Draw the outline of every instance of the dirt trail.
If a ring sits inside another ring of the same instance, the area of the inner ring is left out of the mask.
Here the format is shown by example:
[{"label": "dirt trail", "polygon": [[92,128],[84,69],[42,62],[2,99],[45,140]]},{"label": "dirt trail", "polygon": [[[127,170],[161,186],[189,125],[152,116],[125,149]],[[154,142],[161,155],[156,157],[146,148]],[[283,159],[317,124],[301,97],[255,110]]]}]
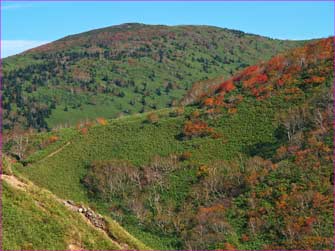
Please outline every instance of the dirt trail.
[{"label": "dirt trail", "polygon": [[19,189],[20,190],[26,191],[28,185],[19,180],[14,176],[10,175],[6,175],[2,174],[1,176],[3,181],[4,180],[10,185],[15,188]]},{"label": "dirt trail", "polygon": [[[66,206],[70,210],[76,212],[82,216],[85,222],[104,234],[108,238],[112,241],[115,245],[120,247],[120,249],[129,249],[129,246],[125,243],[120,243],[109,233],[108,228],[107,221],[101,215],[96,213],[90,208],[75,204],[75,203],[69,200],[63,200],[57,197],[56,195],[52,194],[56,200]],[[29,187],[35,185],[25,183],[21,181],[16,177],[12,175],[6,175],[2,174],[1,179],[5,181],[11,186],[22,191],[29,192]],[[70,250],[74,250],[78,248],[78,246],[74,244],[70,244],[69,247]]]},{"label": "dirt trail", "polygon": [[69,244],[68,248],[70,249],[68,250],[83,250],[81,247],[76,244]]},{"label": "dirt trail", "polygon": [[49,158],[53,156],[61,151],[66,147],[72,143],[70,141],[68,142],[64,145],[55,151],[51,153],[41,160],[43,160]]}]

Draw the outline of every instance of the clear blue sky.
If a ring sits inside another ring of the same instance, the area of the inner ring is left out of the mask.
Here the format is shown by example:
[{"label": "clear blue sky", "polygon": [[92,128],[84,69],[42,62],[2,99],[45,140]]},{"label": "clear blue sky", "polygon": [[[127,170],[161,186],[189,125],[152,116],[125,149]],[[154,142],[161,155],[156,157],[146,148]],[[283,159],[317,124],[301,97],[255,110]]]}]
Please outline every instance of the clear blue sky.
[{"label": "clear blue sky", "polygon": [[4,1],[2,5],[2,51],[3,57],[17,53],[40,44],[58,39],[64,36],[89,30],[127,22],[137,22],[149,24],[164,24],[168,25],[191,24],[204,24],[241,30],[274,38],[289,39],[306,39],[324,37],[334,35],[334,3],[330,1],[326,2],[206,2],[31,2]]}]

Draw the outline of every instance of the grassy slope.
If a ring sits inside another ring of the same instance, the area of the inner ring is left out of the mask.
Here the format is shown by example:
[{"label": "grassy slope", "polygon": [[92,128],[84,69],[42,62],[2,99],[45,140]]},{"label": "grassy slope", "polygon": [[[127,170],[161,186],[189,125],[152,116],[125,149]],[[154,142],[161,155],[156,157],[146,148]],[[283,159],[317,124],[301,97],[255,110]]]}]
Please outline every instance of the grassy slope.
[{"label": "grassy slope", "polygon": [[[224,144],[222,139],[198,138],[187,141],[181,141],[176,138],[181,131],[185,117],[170,118],[168,114],[169,109],[160,111],[161,117],[158,125],[146,124],[146,115],[125,117],[117,120],[112,120],[108,126],[95,126],[89,129],[88,135],[80,135],[75,129],[64,129],[64,137],[72,130],[74,136],[70,141],[72,146],[52,157],[45,159],[41,156],[42,160],[28,168],[20,170],[39,184],[49,187],[61,197],[84,200],[85,196],[79,183],[86,171],[86,165],[95,159],[106,160],[117,158],[128,160],[137,165],[148,163],[151,158],[156,155],[166,156],[172,153],[181,153],[185,151],[191,151],[194,156],[194,161],[200,163],[206,163],[215,159],[228,159],[234,154],[242,150],[245,146],[253,144],[263,140],[271,141],[274,128],[272,124],[273,117],[269,116],[273,111],[268,103],[259,103],[252,105],[245,103],[240,107],[239,112],[233,116],[225,116],[213,122],[213,126],[221,131],[227,140]],[[53,182],[58,178],[57,183]],[[51,145],[49,149],[54,149]],[[44,154],[47,155],[47,149]]]},{"label": "grassy slope", "polygon": [[[231,30],[206,26],[177,26],[171,27],[161,26],[133,25],[130,29],[125,26],[119,27],[111,27],[68,37],[18,56],[8,58],[4,60],[4,104],[11,103],[11,110],[15,112],[17,103],[15,99],[16,85],[22,86],[20,94],[30,101],[23,107],[17,109],[28,117],[26,107],[34,106],[37,110],[41,109],[40,104],[51,107],[51,99],[56,103],[56,107],[52,109],[51,115],[44,117],[49,127],[67,123],[72,124],[84,119],[100,116],[108,118],[114,118],[120,113],[132,114],[140,112],[168,107],[172,101],[180,99],[195,81],[221,76],[227,77],[246,66],[254,64],[261,60],[265,60],[278,53],[299,45],[302,42],[275,40]],[[116,54],[121,56],[114,58],[89,56],[82,54],[97,50],[103,52]],[[4,113],[5,121],[4,125],[11,125],[7,104]],[[162,63],[158,61],[159,50],[165,51]],[[81,80],[77,78],[79,74],[85,75],[89,80]],[[167,93],[165,88],[168,83],[174,84]],[[68,57],[72,53],[80,53],[77,58]],[[117,92],[124,92],[124,97],[118,97]],[[30,93],[26,90],[33,87],[37,89]],[[121,86],[115,84],[115,80],[121,80]],[[102,94],[104,88],[108,88],[107,94]],[[78,91],[71,94],[70,87]],[[7,77],[10,73],[14,74],[11,78]],[[129,81],[133,81],[133,85],[128,85]],[[42,81],[36,81],[40,76]],[[146,103],[141,104],[144,98]],[[51,64],[50,68],[46,67]]]},{"label": "grassy slope", "polygon": [[72,246],[79,248],[94,250],[101,249],[106,250],[117,249],[123,249],[117,242],[125,243],[131,248],[138,249],[149,249],[145,245],[129,234],[113,220],[108,219],[109,232],[115,237],[116,241],[112,241],[104,234],[86,223],[82,216],[75,212],[71,211],[59,202],[53,194],[32,184],[31,182],[23,181],[27,186],[24,191],[16,188],[4,181],[3,184],[3,199],[2,203],[3,207],[3,250],[9,250],[32,249],[64,250],[68,249]]},{"label": "grassy slope", "polygon": [[3,208],[3,248],[7,250],[32,249],[49,249],[62,250],[69,249],[70,244],[79,246],[86,249],[119,249],[121,246],[117,246],[100,233],[95,230],[84,222],[79,214],[71,212],[58,202],[54,200],[50,194],[43,191],[38,191],[36,188],[28,193],[17,190],[8,185],[4,181]]},{"label": "grassy slope", "polygon": [[[317,85],[301,96],[286,101],[282,95],[276,96],[260,101],[250,97],[245,97],[244,101],[238,105],[236,114],[230,115],[224,112],[216,118],[208,120],[209,125],[223,134],[223,138],[214,139],[209,137],[197,138],[183,141],[177,140],[187,116],[195,108],[189,107],[184,115],[173,117],[169,117],[169,109],[159,111],[160,119],[157,124],[146,123],[146,115],[129,116],[110,121],[108,126],[95,126],[89,129],[88,134],[82,135],[74,129],[68,129],[58,132],[63,142],[71,141],[71,146],[49,158],[43,158],[56,149],[51,144],[43,153],[30,157],[35,161],[32,165],[25,168],[17,167],[18,171],[41,186],[49,189],[60,197],[91,203],[104,213],[108,214],[108,207],[112,204],[126,205],[116,199],[107,204],[88,196],[85,187],[81,184],[81,180],[87,172],[87,168],[92,161],[97,160],[123,159],[128,160],[136,166],[147,164],[155,155],[164,156],[181,153],[187,151],[192,152],[192,158],[184,163],[184,168],[175,172],[170,176],[168,189],[161,191],[162,200],[171,201],[177,204],[181,204],[186,200],[192,185],[196,179],[196,175],[199,165],[208,164],[215,160],[227,160],[235,158],[246,153],[246,149],[254,148],[259,144],[276,144],[275,134],[279,124],[275,117],[277,112],[301,104],[310,98],[312,94],[320,91],[324,88],[329,88],[330,78],[327,74],[328,82],[321,85]],[[165,236],[152,229],[145,229],[139,226],[137,221],[130,216],[125,216],[124,223],[133,233],[154,248],[181,248],[180,243],[172,236]],[[237,240],[236,235],[245,228],[236,220],[232,211],[231,222],[237,232],[229,237],[243,249],[260,249],[264,243],[261,239],[245,246]],[[324,231],[329,236],[329,220]],[[245,194],[241,201],[247,200],[249,195]],[[286,183],[288,177],[277,181]],[[275,174],[282,178],[282,174]],[[262,189],[261,185],[256,189]]]},{"label": "grassy slope", "polygon": [[[270,142],[274,140],[273,134],[275,126],[271,123],[273,118],[268,114],[274,114],[274,110],[266,103],[249,104],[245,103],[239,109],[239,113],[232,116],[224,116],[213,122],[213,126],[222,132],[226,140],[205,138],[182,141],[175,139],[181,131],[181,126],[185,120],[184,116],[173,118],[168,117],[168,110],[162,110],[159,125],[145,124],[146,116],[133,116],[111,121],[109,126],[97,126],[90,129],[88,135],[83,136],[78,133],[71,141],[71,146],[52,157],[43,160],[26,168],[19,169],[24,175],[41,186],[46,187],[56,194],[61,197],[94,204],[104,212],[108,213],[103,203],[90,199],[80,181],[85,175],[87,171],[87,165],[94,160],[107,160],[115,158],[130,160],[135,165],[147,164],[151,158],[157,155],[166,156],[170,154],[188,151],[192,152],[192,163],[200,164],[207,164],[214,160],[225,159],[231,159],[247,146],[262,141]],[[183,201],[187,195],[189,186],[195,178],[196,167],[172,177],[172,188],[163,195],[166,199],[172,196],[177,201]],[[136,226],[130,225],[129,230],[155,248],[175,248],[173,238],[167,239],[165,244],[161,244],[164,237],[160,235],[161,241],[146,231],[139,231]]]}]

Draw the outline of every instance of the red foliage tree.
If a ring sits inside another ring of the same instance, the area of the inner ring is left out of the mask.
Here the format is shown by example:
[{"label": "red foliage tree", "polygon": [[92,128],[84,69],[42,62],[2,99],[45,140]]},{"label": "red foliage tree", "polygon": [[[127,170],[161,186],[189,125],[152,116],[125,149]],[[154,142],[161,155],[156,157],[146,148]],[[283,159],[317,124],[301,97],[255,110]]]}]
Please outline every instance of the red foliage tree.
[{"label": "red foliage tree", "polygon": [[304,82],[310,84],[308,83],[317,84],[321,84],[325,82],[325,77],[313,76],[309,78],[304,81]]},{"label": "red foliage tree", "polygon": [[244,81],[243,82],[243,86],[246,88],[250,88],[256,84],[262,84],[267,82],[268,81],[268,77],[267,75],[263,73],[264,74],[260,74],[253,76],[250,78]]},{"label": "red foliage tree", "polygon": [[55,135],[51,135],[53,136],[50,136],[48,140],[50,142],[48,143],[53,143],[59,140],[59,137]]},{"label": "red foliage tree", "polygon": [[224,82],[219,86],[219,92],[227,92],[227,93],[235,89],[236,88],[233,82],[233,80],[229,80]]},{"label": "red foliage tree", "polygon": [[190,121],[190,120],[185,123],[183,133],[185,136],[190,138],[198,136],[202,137],[203,136],[207,136],[213,133],[213,128],[210,128],[206,122],[200,120],[192,121]]},{"label": "red foliage tree", "polygon": [[284,56],[280,55],[274,57],[268,61],[267,68],[266,70],[269,71],[276,71],[276,72],[284,70],[283,69],[285,64],[284,63],[284,58],[285,60]]},{"label": "red foliage tree", "polygon": [[243,70],[241,74],[241,75],[245,76],[250,75],[254,73],[259,71],[259,69],[260,69],[258,65],[252,65],[254,66],[250,66]]},{"label": "red foliage tree", "polygon": [[86,127],[82,128],[81,127],[80,131],[82,135],[86,135],[88,132],[88,128]]},{"label": "red foliage tree", "polygon": [[214,100],[215,102],[214,98],[210,97],[208,98],[206,98],[203,102],[204,105],[207,106],[212,107],[214,104]]}]

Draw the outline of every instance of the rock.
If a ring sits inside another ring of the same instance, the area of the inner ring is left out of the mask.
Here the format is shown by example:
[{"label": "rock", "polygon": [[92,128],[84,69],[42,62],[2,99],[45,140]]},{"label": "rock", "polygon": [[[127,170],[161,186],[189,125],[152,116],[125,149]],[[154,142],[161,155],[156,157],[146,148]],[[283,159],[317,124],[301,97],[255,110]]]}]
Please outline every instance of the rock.
[{"label": "rock", "polygon": [[106,229],[106,223],[102,215],[96,213],[89,208],[86,208],[82,206],[78,208],[78,212],[81,213],[83,213],[86,218],[96,227],[101,229],[104,230]]}]

